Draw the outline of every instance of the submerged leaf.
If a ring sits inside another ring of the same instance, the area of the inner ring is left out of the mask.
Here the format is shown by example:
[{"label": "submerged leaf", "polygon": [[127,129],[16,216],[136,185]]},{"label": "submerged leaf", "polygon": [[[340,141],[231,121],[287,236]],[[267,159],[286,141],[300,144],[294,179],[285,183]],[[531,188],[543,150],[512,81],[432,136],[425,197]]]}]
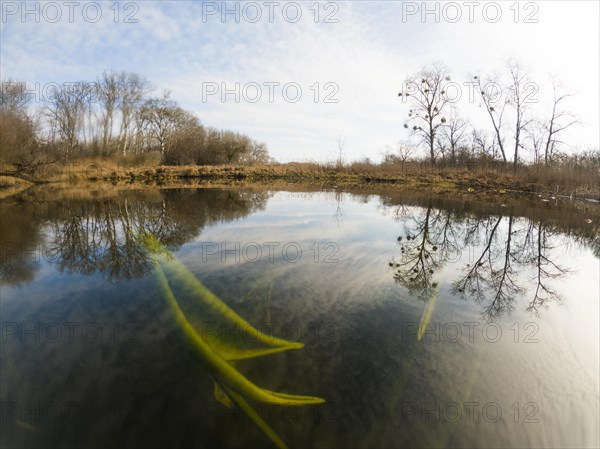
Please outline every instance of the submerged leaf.
[{"label": "submerged leaf", "polygon": [[[266,335],[249,324],[202,284],[197,278],[152,235],[142,235],[147,250],[154,255],[156,278],[179,330],[181,330],[195,358],[205,365],[215,378],[214,398],[229,409],[233,407],[233,400],[279,449],[287,449],[286,444],[258,414],[246,399],[285,406],[320,404],[326,402],[322,398],[274,392],[258,387],[250,381],[233,366],[234,361],[303,347],[302,343],[292,342]],[[199,309],[200,325],[210,324],[212,319],[229,329],[235,328],[248,340],[243,345],[241,341],[228,342],[223,340],[222,335],[205,332],[202,326],[201,333],[188,319],[178,302],[176,294],[186,298]]]},{"label": "submerged leaf", "polygon": [[417,335],[417,340],[421,341],[426,332],[427,328],[432,316],[438,296],[438,290],[436,289],[432,292],[432,297],[428,301],[422,316]]},{"label": "submerged leaf", "polygon": [[230,398],[221,388],[217,382],[215,382],[214,396],[216,400],[229,409],[233,407],[233,404]]},{"label": "submerged leaf", "polygon": [[140,240],[143,244],[147,251],[154,255],[163,255],[168,258],[172,258],[172,255],[169,250],[165,248],[163,244],[152,234],[143,231],[140,235]]},{"label": "submerged leaf", "polygon": [[251,382],[216,351],[208,345],[192,326],[179,306],[162,268],[159,263],[156,270],[159,283],[174,317],[193,351],[193,355],[209,369],[218,382],[235,392],[247,398],[255,401],[287,406],[296,406],[325,403],[324,399],[310,396],[295,395],[275,392],[261,388]]},{"label": "submerged leaf", "polygon": [[287,445],[281,439],[272,429],[260,416],[248,402],[241,396],[231,390],[227,389],[227,393],[233,398],[240,407],[254,422],[276,446],[280,449],[288,449]]},{"label": "submerged leaf", "polygon": [[299,349],[303,347],[303,343],[297,342],[291,342],[262,332],[243,319],[207,288],[176,258],[165,260],[161,257],[159,263],[178,303],[186,304],[186,314],[194,317],[191,324],[205,342],[225,360],[238,360],[247,359],[293,349]]}]

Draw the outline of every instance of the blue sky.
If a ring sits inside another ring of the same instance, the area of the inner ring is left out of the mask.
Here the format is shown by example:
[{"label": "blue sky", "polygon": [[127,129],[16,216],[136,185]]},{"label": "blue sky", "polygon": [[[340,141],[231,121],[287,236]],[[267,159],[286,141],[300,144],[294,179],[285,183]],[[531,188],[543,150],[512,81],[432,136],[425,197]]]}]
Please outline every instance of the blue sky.
[{"label": "blue sky", "polygon": [[[424,66],[440,60],[452,69],[452,79],[460,84],[471,79],[472,74],[502,71],[504,61],[510,57],[517,58],[539,85],[539,103],[530,106],[532,116],[547,114],[547,102],[551,97],[549,74],[555,75],[573,95],[566,106],[584,122],[564,137],[574,146],[598,148],[600,114],[599,109],[599,3],[564,1],[513,2],[476,2],[471,22],[466,2],[398,2],[360,1],[338,2],[238,2],[238,21],[233,13],[222,17],[223,9],[235,10],[236,3],[184,1],[93,2],[81,1],[70,7],[67,2],[2,2],[1,78],[25,80],[29,86],[39,83],[91,80],[106,69],[133,71],[145,75],[155,87],[157,95],[164,89],[172,90],[172,97],[207,125],[241,131],[267,143],[271,154],[280,160],[314,160],[322,162],[335,160],[338,136],[344,135],[346,160],[368,156],[376,160],[387,146],[409,137],[403,126],[409,107],[396,97],[404,79]],[[461,112],[479,127],[489,126],[477,102],[469,102],[466,85],[459,105]],[[236,90],[236,82],[241,96],[236,100],[233,93],[221,98],[222,87]],[[421,15],[424,8],[440,11],[439,15]],[[258,85],[262,92],[261,100],[254,102]],[[269,101],[269,85],[273,87],[273,102]],[[450,23],[459,11],[463,15],[454,23]],[[220,91],[213,95],[207,95],[214,86]],[[303,15],[295,22],[297,10]],[[502,16],[492,23],[499,10]],[[320,14],[315,24],[315,10]],[[282,86],[287,85],[286,98]]]}]

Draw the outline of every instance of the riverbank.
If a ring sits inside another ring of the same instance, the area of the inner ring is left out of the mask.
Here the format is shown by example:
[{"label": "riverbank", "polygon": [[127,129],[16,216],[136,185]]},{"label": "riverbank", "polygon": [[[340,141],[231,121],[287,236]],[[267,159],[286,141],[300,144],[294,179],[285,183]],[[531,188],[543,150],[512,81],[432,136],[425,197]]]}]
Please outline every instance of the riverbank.
[{"label": "riverbank", "polygon": [[[313,163],[297,163],[242,166],[229,165],[205,166],[122,166],[109,162],[90,159],[65,166],[49,165],[35,174],[35,178],[53,185],[80,187],[99,184],[142,186],[147,185],[191,184],[232,185],[256,184],[269,185],[301,185],[322,188],[350,187],[355,188],[376,186],[388,189],[428,189],[438,192],[501,195],[512,195],[535,194],[550,198],[560,196],[580,198],[600,199],[600,176],[572,179],[572,174],[565,174],[558,171],[549,175],[532,169],[522,168],[516,176],[507,170],[477,168],[472,170],[453,168],[434,168],[422,166],[394,167],[371,165],[340,167],[321,165]],[[0,197],[12,191],[19,191],[33,184],[26,180],[4,176],[0,180]]]}]

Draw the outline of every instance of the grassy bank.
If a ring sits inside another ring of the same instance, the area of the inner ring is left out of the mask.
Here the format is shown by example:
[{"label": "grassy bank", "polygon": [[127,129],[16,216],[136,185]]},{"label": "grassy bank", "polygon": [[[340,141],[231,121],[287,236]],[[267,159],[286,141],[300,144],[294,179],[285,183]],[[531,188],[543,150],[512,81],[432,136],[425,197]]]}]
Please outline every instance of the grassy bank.
[{"label": "grassy bank", "polygon": [[33,185],[33,183],[19,178],[8,176],[0,176],[0,199],[9,196],[16,194],[27,189]]},{"label": "grassy bank", "polygon": [[[390,188],[424,188],[448,192],[459,191],[471,193],[515,194],[532,193],[548,196],[562,196],[600,198],[600,174],[594,173],[577,174],[555,169],[523,167],[515,176],[510,169],[504,167],[471,169],[448,167],[433,168],[425,164],[415,164],[404,166],[365,164],[354,164],[346,166],[321,165],[314,163],[297,163],[242,166],[229,165],[209,166],[126,166],[103,160],[83,160],[65,166],[55,165],[46,166],[36,172],[35,177],[56,184],[79,186],[106,183],[124,185],[159,185],[184,183],[289,185],[293,184],[328,187],[357,187],[376,186]],[[4,182],[0,182],[0,188],[22,188],[27,182],[3,176]]]}]

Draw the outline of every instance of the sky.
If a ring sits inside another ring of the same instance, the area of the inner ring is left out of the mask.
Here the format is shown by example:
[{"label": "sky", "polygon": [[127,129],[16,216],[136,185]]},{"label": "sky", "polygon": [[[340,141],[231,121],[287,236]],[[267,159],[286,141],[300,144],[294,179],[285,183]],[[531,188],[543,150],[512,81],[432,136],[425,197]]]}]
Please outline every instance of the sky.
[{"label": "sky", "polygon": [[45,86],[63,82],[92,81],[106,69],[141,73],[152,83],[158,96],[166,89],[183,108],[192,111],[205,125],[243,132],[267,144],[271,155],[281,161],[335,161],[341,140],[345,161],[369,158],[377,161],[388,147],[410,137],[404,126],[410,105],[397,96],[405,78],[438,61],[447,65],[462,94],[454,106],[477,127],[491,129],[483,108],[468,96],[473,75],[504,74],[506,59],[513,58],[525,68],[534,85],[528,115],[540,118],[548,116],[552,94],[550,76],[559,80],[565,91],[573,94],[564,105],[582,121],[563,136],[572,148],[599,148],[600,118],[600,13],[598,1],[461,2],[351,1],[319,2],[256,1],[230,2],[171,1],[27,2],[2,0],[1,43],[0,50],[1,78],[25,81],[29,90],[43,97]]}]

